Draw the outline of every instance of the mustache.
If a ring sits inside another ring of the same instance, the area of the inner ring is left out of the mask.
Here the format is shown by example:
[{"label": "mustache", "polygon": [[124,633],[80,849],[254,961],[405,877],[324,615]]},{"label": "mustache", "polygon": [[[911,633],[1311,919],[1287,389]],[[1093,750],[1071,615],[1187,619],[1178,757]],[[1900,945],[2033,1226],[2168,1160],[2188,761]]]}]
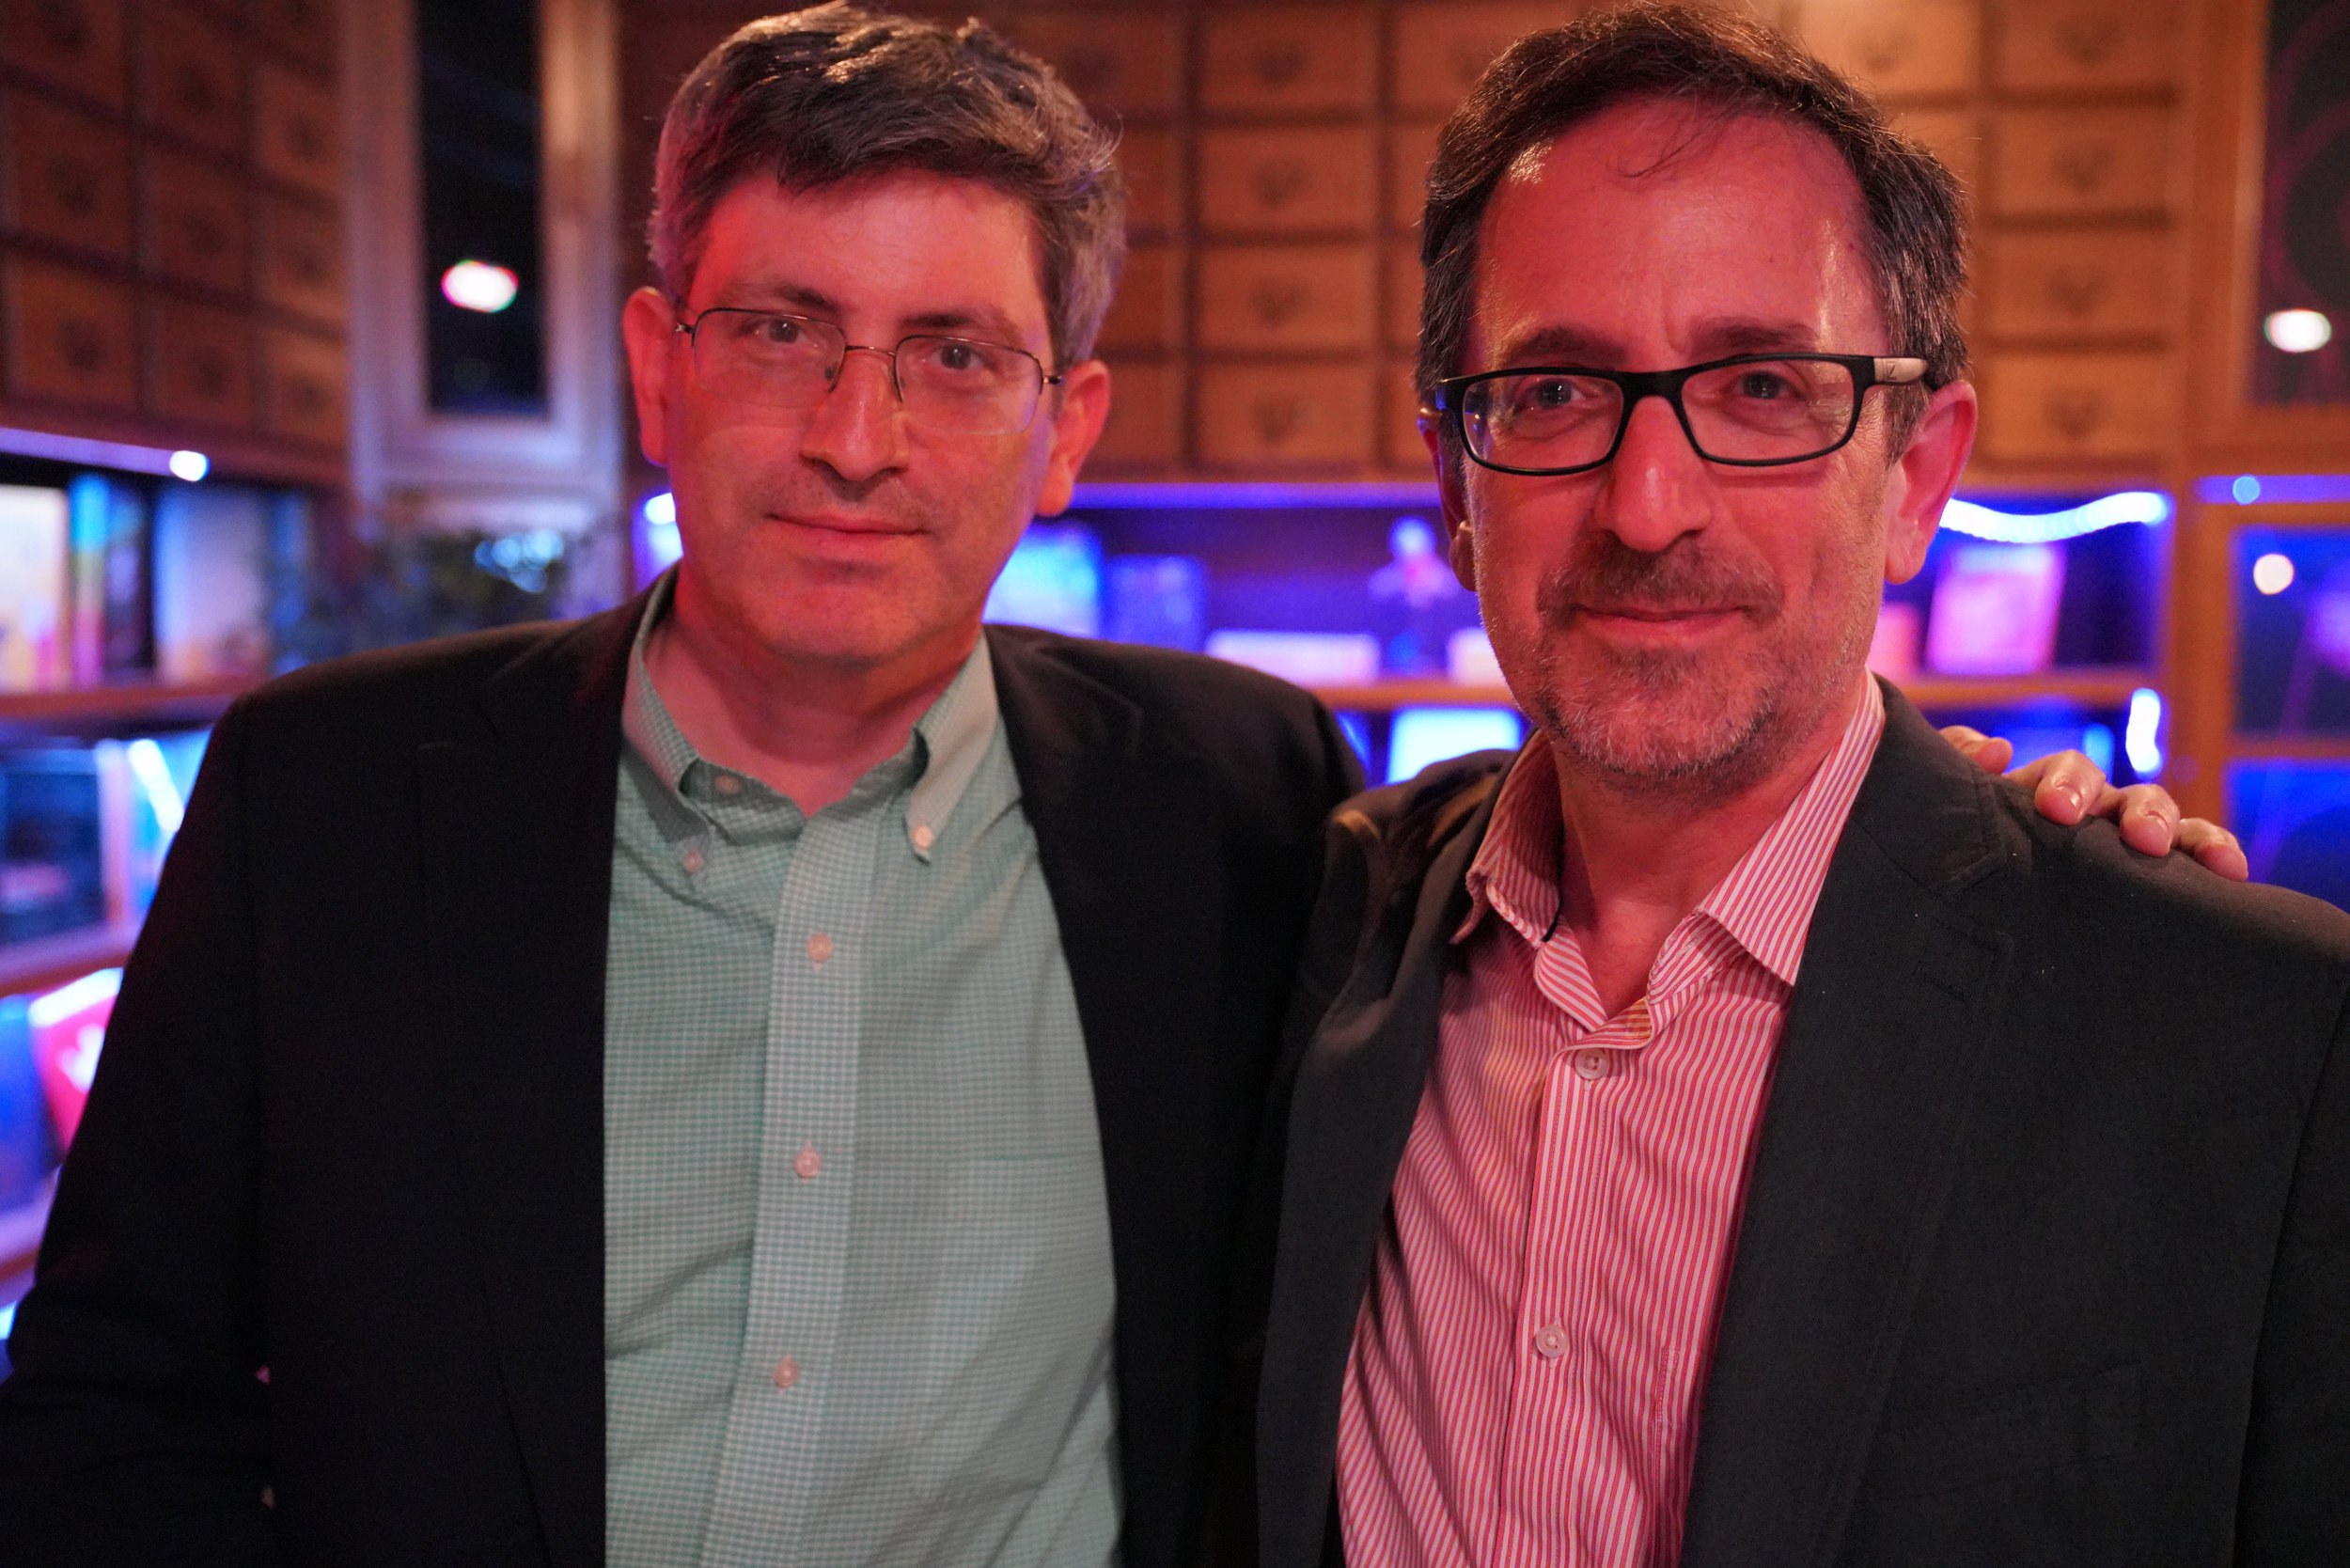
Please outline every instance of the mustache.
[{"label": "mustache", "polygon": [[1536,607],[1545,624],[1559,626],[1588,611],[1626,609],[1658,613],[1732,609],[1744,611],[1765,622],[1776,619],[1784,605],[1784,589],[1760,561],[1727,558],[1708,549],[1694,536],[1684,536],[1659,553],[1637,552],[1611,535],[1600,533],[1584,540],[1574,557],[1550,568],[1537,587]]}]

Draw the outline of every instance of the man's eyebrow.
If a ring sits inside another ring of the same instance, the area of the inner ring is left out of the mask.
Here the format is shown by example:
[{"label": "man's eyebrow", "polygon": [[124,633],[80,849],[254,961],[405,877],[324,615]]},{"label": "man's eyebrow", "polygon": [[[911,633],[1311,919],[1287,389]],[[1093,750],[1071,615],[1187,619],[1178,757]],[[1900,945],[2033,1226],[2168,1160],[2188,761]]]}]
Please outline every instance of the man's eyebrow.
[{"label": "man's eyebrow", "polygon": [[[1665,369],[1673,366],[1628,366],[1620,341],[1575,326],[1557,324],[1537,329],[1507,345],[1496,363],[1496,368],[1543,364],[1584,367],[1596,369]],[[1690,337],[1697,363],[1741,354],[1776,352],[1815,353],[1819,342],[1814,325],[1796,320],[1774,321],[1742,318],[1700,321]]]},{"label": "man's eyebrow", "polygon": [[967,308],[927,312],[902,318],[903,329],[980,338],[1015,347],[1023,346],[1023,334],[1007,314],[993,306],[975,306]]},{"label": "man's eyebrow", "polygon": [[[897,329],[901,334],[928,333],[977,337],[1022,347],[1023,334],[1008,314],[992,306],[976,305],[919,312],[901,318]],[[767,279],[738,286],[715,305],[735,308],[777,309],[838,322],[844,312],[840,301],[818,289],[779,279]]]}]

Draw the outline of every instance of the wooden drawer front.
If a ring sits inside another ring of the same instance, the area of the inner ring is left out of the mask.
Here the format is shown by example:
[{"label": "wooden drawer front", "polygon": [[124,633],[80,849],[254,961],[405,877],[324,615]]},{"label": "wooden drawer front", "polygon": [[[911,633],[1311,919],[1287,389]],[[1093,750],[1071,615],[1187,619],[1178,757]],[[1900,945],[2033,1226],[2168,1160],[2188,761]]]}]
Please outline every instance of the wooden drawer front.
[{"label": "wooden drawer front", "polygon": [[151,123],[228,153],[242,155],[245,151],[247,113],[244,65],[235,42],[212,24],[188,11],[159,4],[148,10],[143,30],[141,86],[141,113]]},{"label": "wooden drawer front", "polygon": [[1168,365],[1112,365],[1113,384],[1111,409],[1104,432],[1089,461],[1088,470],[1107,465],[1173,465],[1181,457],[1182,394],[1180,370]]},{"label": "wooden drawer front", "polygon": [[1976,0],[1801,0],[1794,18],[1804,42],[1821,57],[1855,77],[1879,97],[1966,93],[1975,86],[1983,18]]},{"label": "wooden drawer front", "polygon": [[1172,231],[1182,220],[1179,152],[1173,133],[1163,131],[1130,131],[1120,138],[1118,157],[1126,180],[1128,228],[1136,236]]},{"label": "wooden drawer front", "polygon": [[1376,421],[1373,374],[1357,366],[1264,365],[1211,367],[1201,370],[1197,413],[1202,461],[1211,464],[1368,463],[1374,458]]},{"label": "wooden drawer front", "polygon": [[2008,0],[2000,19],[1998,72],[2002,86],[2026,89],[2064,89],[2168,86],[2179,80],[2180,44],[2187,19],[2178,0]]},{"label": "wooden drawer front", "polygon": [[14,396],[55,399],[129,410],[137,404],[139,375],[134,305],[130,290],[121,284],[52,265],[12,258],[8,273],[10,339],[8,385]]},{"label": "wooden drawer front", "polygon": [[325,88],[286,68],[265,63],[258,70],[258,162],[264,172],[275,178],[331,196],[340,193],[342,161],[338,119],[334,96]]},{"label": "wooden drawer front", "polygon": [[1971,111],[1952,109],[1907,109],[1891,116],[1895,128],[1930,149],[1966,187],[1970,198],[1978,194],[1982,171],[1984,139],[1980,120]]},{"label": "wooden drawer front", "polygon": [[1992,194],[1995,210],[2005,215],[2084,215],[2168,210],[2170,200],[2172,122],[2168,110],[2150,109],[2007,110],[1997,117]]},{"label": "wooden drawer front", "polygon": [[133,164],[129,135],[113,125],[22,93],[11,93],[7,100],[8,152],[11,222],[18,229],[115,257],[128,258],[133,242]]},{"label": "wooden drawer front", "polygon": [[256,33],[271,44],[330,72],[336,65],[337,24],[335,0],[259,0],[253,18]]},{"label": "wooden drawer front", "polygon": [[263,336],[265,424],[272,432],[332,446],[341,446],[345,439],[348,369],[341,343],[281,329],[270,329]]},{"label": "wooden drawer front", "polygon": [[0,58],[118,107],[124,103],[126,76],[122,0],[12,0],[0,10]]},{"label": "wooden drawer front", "polygon": [[1396,125],[1387,131],[1388,174],[1387,222],[1396,228],[1417,230],[1420,226],[1426,203],[1428,174],[1436,153],[1440,126],[1434,123]]},{"label": "wooden drawer front", "polygon": [[1419,400],[1411,366],[1405,362],[1389,366],[1383,377],[1385,462],[1388,467],[1410,470],[1425,475],[1431,471],[1431,459],[1418,429]]},{"label": "wooden drawer front", "polygon": [[1491,63],[1509,44],[1528,32],[1562,24],[1584,8],[1576,4],[1465,3],[1419,3],[1402,5],[1396,10],[1393,41],[1393,81],[1398,107],[1410,112],[1445,114],[1461,100]]},{"label": "wooden drawer front", "polygon": [[1200,218],[1205,228],[1217,233],[1304,233],[1368,230],[1373,222],[1376,183],[1372,132],[1354,129],[1307,130],[1275,131],[1207,131],[1199,138]]},{"label": "wooden drawer front", "polygon": [[217,425],[250,428],[258,412],[253,323],[236,312],[165,300],[158,305],[150,316],[150,339],[159,359],[157,381],[160,411],[167,416]]},{"label": "wooden drawer front", "polygon": [[1128,254],[1123,274],[1098,343],[1103,351],[1165,351],[1181,342],[1183,320],[1183,275],[1179,256],[1167,246],[1135,246]]},{"label": "wooden drawer front", "polygon": [[169,277],[241,293],[249,289],[251,246],[248,191],[237,178],[196,158],[150,148],[147,160],[147,234],[152,266]]},{"label": "wooden drawer front", "polygon": [[346,307],[341,227],[337,215],[282,198],[274,198],[268,203],[264,234],[262,282],[264,298],[276,306],[340,325]]},{"label": "wooden drawer front", "polygon": [[1369,246],[1319,245],[1254,249],[1211,249],[1200,252],[1200,347],[1228,351],[1322,351],[1360,349],[1371,342],[1375,318],[1374,259]]},{"label": "wooden drawer front", "polygon": [[1388,248],[1385,284],[1386,309],[1385,313],[1386,339],[1391,347],[1406,351],[1415,349],[1418,339],[1423,274],[1417,245],[1397,243]]},{"label": "wooden drawer front", "polygon": [[1319,8],[1209,14],[1204,30],[1202,101],[1209,112],[1232,114],[1366,111],[1373,105],[1375,52],[1374,16],[1363,8]]},{"label": "wooden drawer front", "polygon": [[2172,446],[2175,435],[2168,409],[2173,368],[2161,354],[2009,354],[1995,356],[1985,368],[1983,392],[1985,453],[1998,461],[2020,463],[2060,462],[2085,459],[2149,459]]},{"label": "wooden drawer front", "polygon": [[1024,47],[1052,63],[1069,86],[1095,114],[1120,116],[1167,116],[1181,107],[1184,51],[1181,19],[1176,15],[1101,11],[1043,11],[1008,19],[1005,30]]},{"label": "wooden drawer front", "polygon": [[2169,272],[2173,239],[2161,233],[2008,233],[1985,241],[1983,278],[1989,331],[1995,336],[2058,337],[2124,334],[2161,335],[2171,325]]}]

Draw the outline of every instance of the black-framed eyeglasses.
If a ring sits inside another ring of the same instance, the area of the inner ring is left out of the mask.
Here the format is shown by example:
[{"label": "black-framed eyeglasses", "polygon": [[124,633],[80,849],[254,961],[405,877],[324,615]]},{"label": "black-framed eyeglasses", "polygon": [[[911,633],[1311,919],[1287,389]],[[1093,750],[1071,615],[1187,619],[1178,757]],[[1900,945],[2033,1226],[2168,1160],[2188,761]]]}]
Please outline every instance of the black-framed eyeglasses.
[{"label": "black-framed eyeglasses", "polygon": [[1046,385],[1062,384],[1035,355],[1018,347],[948,336],[919,334],[903,337],[893,348],[849,343],[838,325],[814,318],[739,307],[713,306],[673,327],[687,337],[697,385],[713,395],[764,407],[806,410],[822,401],[837,382],[850,351],[878,353],[888,359],[894,389],[910,421],[940,432],[979,435],[1017,433],[1028,428]]},{"label": "black-framed eyeglasses", "polygon": [[1447,379],[1436,388],[1436,405],[1476,463],[1499,472],[1531,476],[1573,475],[1604,465],[1617,455],[1635,406],[1652,395],[1668,400],[1696,453],[1713,463],[1743,466],[1770,466],[1804,462],[1835,451],[1854,438],[1869,387],[1919,383],[1927,372],[1926,361],[1914,357],[1795,353],[1738,355],[1675,369],[1634,372],[1559,367],[1512,368]]}]

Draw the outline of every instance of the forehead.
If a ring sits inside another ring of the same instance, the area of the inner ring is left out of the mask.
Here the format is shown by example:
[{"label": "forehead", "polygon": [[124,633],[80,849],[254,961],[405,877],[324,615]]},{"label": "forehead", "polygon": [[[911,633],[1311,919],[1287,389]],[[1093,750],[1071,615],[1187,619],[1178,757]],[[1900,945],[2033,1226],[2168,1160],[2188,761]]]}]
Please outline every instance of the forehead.
[{"label": "forehead", "polygon": [[1479,364],[1498,363],[1532,340],[1579,343],[1624,361],[1596,368],[1653,368],[1758,349],[1808,347],[1826,352],[1885,352],[1856,183],[1831,145],[1818,133],[1778,120],[1672,103],[1638,102],[1610,109],[1524,154],[1503,177],[1480,224],[1470,353]]},{"label": "forehead", "polygon": [[808,189],[788,187],[761,175],[738,181],[712,208],[689,286],[690,304],[799,309],[837,316],[938,322],[955,317],[1018,330],[1021,339],[1044,332],[1046,315],[1038,268],[1039,245],[1032,215],[1020,201],[984,181],[916,171],[894,171]]}]

